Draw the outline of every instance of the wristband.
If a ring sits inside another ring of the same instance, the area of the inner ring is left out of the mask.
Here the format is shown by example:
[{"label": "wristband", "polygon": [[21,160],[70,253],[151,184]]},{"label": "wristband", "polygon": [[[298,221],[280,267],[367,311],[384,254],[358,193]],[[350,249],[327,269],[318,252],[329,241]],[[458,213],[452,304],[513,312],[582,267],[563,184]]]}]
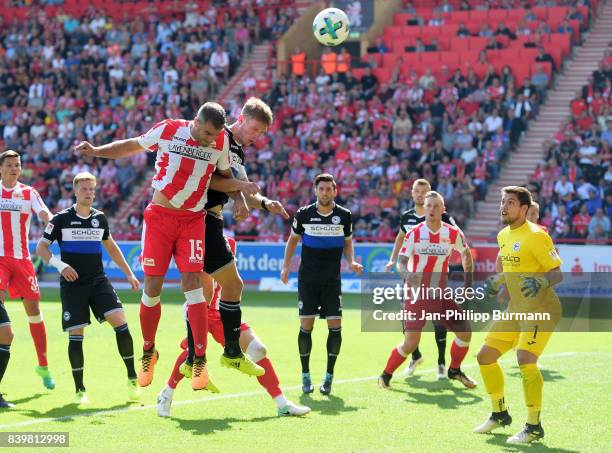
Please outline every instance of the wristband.
[{"label": "wristband", "polygon": [[267,208],[266,204],[269,200],[268,199],[264,197],[261,201],[261,208],[267,212],[269,212],[268,208]]},{"label": "wristband", "polygon": [[58,270],[60,274],[69,266],[67,263],[65,263],[60,259],[53,255],[52,255],[50,259],[49,260],[49,264],[54,267]]}]

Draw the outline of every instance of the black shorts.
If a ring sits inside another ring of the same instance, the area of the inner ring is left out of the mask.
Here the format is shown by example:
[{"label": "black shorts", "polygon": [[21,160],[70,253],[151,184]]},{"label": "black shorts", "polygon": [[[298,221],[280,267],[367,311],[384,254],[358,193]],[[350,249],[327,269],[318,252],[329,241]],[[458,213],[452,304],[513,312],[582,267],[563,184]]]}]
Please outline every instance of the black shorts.
[{"label": "black shorts", "polygon": [[10,319],[7,312],[3,302],[0,299],[0,327],[11,324]]},{"label": "black shorts", "polygon": [[96,319],[101,323],[105,321],[106,316],[116,311],[124,311],[121,302],[118,298],[112,285],[107,278],[99,280],[87,285],[62,285],[60,289],[60,293],[62,308],[62,327],[64,331],[87,326],[91,324],[90,319],[90,309]]},{"label": "black shorts", "polygon": [[298,278],[298,306],[300,318],[310,318],[314,317],[318,314],[321,319],[342,319],[342,303],[341,282],[320,285],[302,282]]},{"label": "black shorts", "polygon": [[221,269],[232,262],[234,258],[229,245],[223,234],[223,220],[211,214],[207,214],[205,218],[205,249],[204,266],[203,268],[206,273],[211,274]]}]

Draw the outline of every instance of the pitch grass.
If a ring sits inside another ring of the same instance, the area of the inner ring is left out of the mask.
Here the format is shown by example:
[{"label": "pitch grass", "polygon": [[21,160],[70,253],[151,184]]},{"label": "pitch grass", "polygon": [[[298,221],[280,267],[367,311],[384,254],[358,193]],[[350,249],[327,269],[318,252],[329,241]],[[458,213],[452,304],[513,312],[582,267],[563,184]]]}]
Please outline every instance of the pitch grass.
[{"label": "pitch grass", "polygon": [[[598,452],[609,451],[612,421],[610,385],[611,334],[555,334],[541,361],[545,383],[543,421],[547,442],[532,447],[506,448],[505,439],[520,428],[526,417],[519,371],[512,355],[505,356],[506,398],[515,421],[511,429],[496,435],[474,435],[471,431],[490,411],[489,401],[482,384],[474,391],[465,390],[456,383],[435,380],[434,334],[425,333],[421,346],[426,360],[415,378],[394,378],[392,392],[377,389],[375,376],[381,372],[389,352],[400,339],[399,333],[361,333],[356,297],[346,296],[342,351],[337,364],[332,396],[325,397],[316,392],[310,397],[300,393],[300,369],[296,341],[298,326],[294,294],[246,293],[243,316],[253,326],[267,347],[287,396],[297,403],[309,405],[314,411],[305,418],[277,418],[274,404],[254,379],[217,365],[221,349],[213,341],[209,347],[210,374],[223,392],[218,396],[192,391],[186,381],[177,389],[171,419],[158,418],[155,409],[156,395],[164,385],[173,364],[183,332],[181,296],[178,291],[165,291],[157,343],[161,355],[153,384],[143,390],[142,404],[126,404],[125,369],[117,353],[113,330],[106,324],[89,326],[85,333],[85,382],[91,402],[85,410],[73,405],[74,391],[67,354],[67,335],[60,330],[60,311],[57,291],[45,290],[42,306],[47,326],[50,365],[58,385],[54,391],[45,390],[34,372],[35,354],[21,303],[7,302],[15,333],[11,361],[0,390],[18,407],[0,413],[0,431],[70,432],[70,451],[255,451],[259,452],[294,451],[450,451],[513,451]],[[317,387],[325,370],[325,342],[327,330],[319,320],[315,326],[311,371]],[[120,292],[138,351],[141,345],[138,318],[137,294]],[[481,382],[475,356],[484,336],[476,333],[464,370]]]}]

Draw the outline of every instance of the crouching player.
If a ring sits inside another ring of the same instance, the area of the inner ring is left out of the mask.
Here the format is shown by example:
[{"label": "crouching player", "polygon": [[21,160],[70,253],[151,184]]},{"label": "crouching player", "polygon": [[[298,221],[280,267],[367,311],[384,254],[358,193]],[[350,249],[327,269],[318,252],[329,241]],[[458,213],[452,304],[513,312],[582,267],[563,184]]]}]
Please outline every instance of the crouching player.
[{"label": "crouching player", "polygon": [[[241,322],[239,342],[242,350],[250,359],[265,370],[265,374],[257,377],[260,384],[275,402],[278,408],[278,416],[297,416],[304,415],[310,412],[310,408],[296,405],[285,397],[279,385],[279,381],[271,362],[266,356],[267,352],[265,345],[260,341],[251,327],[247,323]],[[192,364],[194,359],[193,351],[194,351],[191,329],[187,320],[187,327],[188,337],[181,342],[182,353],[178,357],[171,375],[166,385],[159,395],[157,408],[159,416],[169,417],[174,390],[183,377],[190,377]],[[210,301],[208,312],[208,330],[216,342],[224,347],[224,333],[218,306],[220,293],[222,288],[207,275],[203,274],[203,287],[209,290],[206,299]],[[236,243],[234,239],[225,237],[234,256],[236,252]],[[206,389],[215,393],[219,391],[210,380]],[[208,297],[210,293],[213,297]]]},{"label": "crouching player", "polygon": [[[452,225],[442,222],[442,214],[445,210],[444,201],[439,192],[429,191],[425,197],[425,207],[426,221],[416,226],[408,232],[400,251],[398,270],[403,275],[407,275],[409,280],[423,280],[418,282],[421,288],[429,289],[435,286],[443,288],[448,274],[449,258],[454,248],[461,253],[463,266],[467,279],[470,284],[473,262],[471,253],[460,230]],[[385,368],[378,381],[381,388],[389,388],[393,373],[406,359],[419,344],[422,329],[426,321],[423,316],[424,312],[435,313],[445,313],[447,309],[458,310],[458,306],[452,301],[426,298],[418,299],[413,305],[411,301],[406,301],[406,310],[415,314],[415,320],[406,320],[404,325],[405,337],[404,342],[392,350]],[[468,351],[471,334],[469,323],[465,320],[447,319],[438,321],[454,332],[456,337],[451,347],[451,361],[447,378],[460,381],[466,388],[476,388],[476,382],[462,371],[460,366]],[[433,279],[440,280],[434,285]]]},{"label": "crouching player", "polygon": [[[118,349],[127,370],[128,401],[137,401],[140,395],[134,363],[133,341],[127,323],[122,305],[104,271],[102,259],[102,245],[127,278],[133,290],[138,290],[140,285],[126,261],[121,251],[111,236],[106,215],[92,207],[95,196],[96,182],[95,176],[89,173],[80,173],[75,176],[73,183],[77,203],[54,216],[45,229],[44,234],[37,246],[37,253],[44,261],[57,268],[60,273],[60,293],[62,308],[62,326],[69,336],[68,354],[76,390],[76,404],[86,404],[88,399],[83,381],[84,367],[83,341],[84,337],[84,328],[90,324],[90,308],[99,323],[106,321],[115,329]],[[51,255],[49,247],[53,241],[57,241],[61,251],[61,258]]]}]

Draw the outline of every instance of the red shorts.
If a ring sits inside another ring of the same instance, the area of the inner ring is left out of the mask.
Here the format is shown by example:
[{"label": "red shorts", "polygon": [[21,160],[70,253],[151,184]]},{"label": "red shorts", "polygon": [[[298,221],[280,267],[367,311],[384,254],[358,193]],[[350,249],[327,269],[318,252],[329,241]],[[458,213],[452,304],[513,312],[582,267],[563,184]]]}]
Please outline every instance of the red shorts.
[{"label": "red shorts", "polygon": [[420,332],[427,321],[431,319],[433,324],[445,326],[449,330],[455,332],[465,332],[470,331],[470,326],[468,320],[462,320],[460,315],[463,309],[451,300],[425,300],[421,299],[413,303],[405,302],[404,309],[407,313],[413,314],[414,319],[408,319],[404,320],[404,332],[416,331]]},{"label": "red shorts", "polygon": [[0,291],[8,291],[10,298],[15,299],[21,298],[27,300],[36,301],[40,301],[40,293],[35,271],[31,259],[19,259],[8,257],[0,257]]},{"label": "red shorts", "polygon": [[204,256],[205,212],[195,212],[184,210],[178,210],[167,208],[157,205],[149,204],[144,212],[142,239],[142,249],[140,260],[145,276],[165,276],[173,257],[180,273],[197,272],[202,272]]}]

